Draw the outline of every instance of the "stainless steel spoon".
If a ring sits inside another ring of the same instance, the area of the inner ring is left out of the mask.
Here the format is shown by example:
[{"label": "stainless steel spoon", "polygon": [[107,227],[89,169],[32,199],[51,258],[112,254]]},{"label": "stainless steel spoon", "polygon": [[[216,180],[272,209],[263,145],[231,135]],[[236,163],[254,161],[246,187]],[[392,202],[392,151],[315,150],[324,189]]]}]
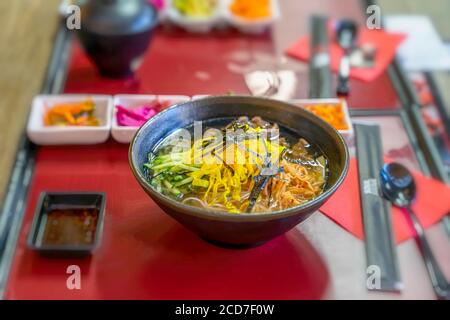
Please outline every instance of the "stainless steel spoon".
[{"label": "stainless steel spoon", "polygon": [[450,299],[450,287],[438,264],[426,239],[424,230],[411,207],[416,195],[416,188],[414,178],[407,168],[398,163],[390,163],[384,165],[380,173],[381,179],[381,188],[385,197],[397,207],[404,208],[411,220],[417,234],[419,246],[436,295],[441,299]]}]

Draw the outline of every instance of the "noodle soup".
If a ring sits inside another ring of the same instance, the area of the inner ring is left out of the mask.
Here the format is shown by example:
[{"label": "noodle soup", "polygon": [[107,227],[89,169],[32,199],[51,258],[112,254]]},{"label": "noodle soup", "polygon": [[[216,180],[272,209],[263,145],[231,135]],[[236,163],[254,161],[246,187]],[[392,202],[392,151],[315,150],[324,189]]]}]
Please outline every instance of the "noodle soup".
[{"label": "noodle soup", "polygon": [[188,205],[239,214],[263,213],[282,210],[301,205],[317,197],[325,190],[328,173],[328,161],[322,152],[294,133],[284,128],[279,128],[276,123],[270,123],[258,117],[253,118],[241,117],[237,119],[219,119],[208,122],[204,131],[195,126],[179,130],[168,136],[149,152],[148,161],[144,166],[147,180],[156,191]]}]

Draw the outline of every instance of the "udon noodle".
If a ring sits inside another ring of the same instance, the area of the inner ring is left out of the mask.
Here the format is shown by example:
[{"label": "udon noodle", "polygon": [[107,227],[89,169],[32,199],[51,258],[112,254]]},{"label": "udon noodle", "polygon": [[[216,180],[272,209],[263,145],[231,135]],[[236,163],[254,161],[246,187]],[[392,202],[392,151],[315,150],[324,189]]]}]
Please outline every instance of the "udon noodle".
[{"label": "udon noodle", "polygon": [[267,122],[258,117],[250,120],[246,117],[241,117],[223,128],[214,130],[208,129],[201,138],[187,142],[173,137],[165,139],[158,147],[149,154],[149,161],[144,165],[147,172],[149,182],[157,191],[188,205],[239,214],[246,213],[278,211],[300,205],[315,198],[323,192],[327,176],[327,159],[303,138],[297,139],[291,144],[287,136],[281,135],[278,126]]}]

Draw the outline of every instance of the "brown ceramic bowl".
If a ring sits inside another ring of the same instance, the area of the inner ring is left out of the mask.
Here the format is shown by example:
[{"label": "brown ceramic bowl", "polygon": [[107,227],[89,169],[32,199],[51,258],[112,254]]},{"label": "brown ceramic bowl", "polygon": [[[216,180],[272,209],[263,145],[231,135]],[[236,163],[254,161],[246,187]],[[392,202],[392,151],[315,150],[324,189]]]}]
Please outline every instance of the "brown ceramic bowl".
[{"label": "brown ceramic bowl", "polygon": [[[130,146],[129,153],[129,162],[134,175],[147,194],[168,214],[180,223],[206,240],[219,244],[241,246],[248,246],[260,244],[286,232],[309,217],[313,212],[317,211],[336,190],[345,178],[348,168],[349,155],[347,147],[342,137],[336,130],[323,120],[309,112],[290,104],[274,100],[245,96],[220,96],[191,101],[176,105],[156,115],[143,125],[137,132]],[[303,137],[322,151],[329,160],[329,179],[324,192],[313,200],[302,205],[281,211],[267,213],[235,214],[205,209],[182,204],[156,191],[146,179],[143,164],[147,161],[148,153],[164,138],[177,129],[189,126],[195,121],[204,121],[214,119],[222,119],[228,121],[244,115],[251,117],[259,116],[271,122],[277,122],[280,126],[288,129]]]}]

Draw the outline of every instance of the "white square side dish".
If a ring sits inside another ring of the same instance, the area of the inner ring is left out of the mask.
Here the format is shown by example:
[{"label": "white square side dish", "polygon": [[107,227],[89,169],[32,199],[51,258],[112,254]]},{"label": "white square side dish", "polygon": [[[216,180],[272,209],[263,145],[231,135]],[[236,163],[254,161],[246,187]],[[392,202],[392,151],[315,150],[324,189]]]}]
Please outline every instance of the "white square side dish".
[{"label": "white square side dish", "polygon": [[354,132],[347,103],[345,100],[334,98],[327,99],[302,99],[290,100],[289,103],[293,104],[302,108],[308,105],[327,104],[333,105],[337,105],[342,104],[342,109],[344,113],[344,118],[348,128],[347,130],[337,130],[343,137],[347,143],[347,144],[351,144],[354,136]]},{"label": "white square side dish", "polygon": [[212,15],[207,17],[198,18],[185,16],[180,13],[178,9],[175,8],[173,4],[173,0],[167,0],[165,14],[169,21],[178,26],[190,32],[195,33],[207,33],[222,22],[222,4],[219,0],[217,7]]},{"label": "white square side dish", "polygon": [[[108,95],[69,94],[68,94],[60,95],[39,95],[34,98],[27,126],[27,134],[30,140],[36,144],[41,145],[68,145],[97,144],[105,142],[109,138],[111,126],[112,97]],[[44,126],[44,116],[46,109],[55,105],[62,103],[81,102],[88,99],[92,99],[95,104],[95,109],[94,114],[100,121],[100,126]]]},{"label": "white square side dish", "polygon": [[239,30],[240,32],[248,34],[258,34],[262,33],[269,27],[274,24],[274,22],[280,18],[281,14],[279,5],[278,0],[271,0],[271,13],[272,13],[270,17],[253,20],[250,20],[237,16],[231,12],[229,8],[233,1],[234,0],[223,0],[222,8],[223,12],[224,20],[232,26]]},{"label": "white square side dish", "polygon": [[124,108],[131,109],[135,109],[140,107],[153,101],[157,100],[161,102],[168,102],[172,105],[179,103],[185,102],[190,100],[190,96],[176,95],[143,95],[123,94],[114,96],[112,109],[111,116],[112,129],[111,130],[112,136],[117,142],[124,143],[130,143],[139,127],[131,126],[120,126],[117,121],[117,113],[116,106],[121,104]]}]

